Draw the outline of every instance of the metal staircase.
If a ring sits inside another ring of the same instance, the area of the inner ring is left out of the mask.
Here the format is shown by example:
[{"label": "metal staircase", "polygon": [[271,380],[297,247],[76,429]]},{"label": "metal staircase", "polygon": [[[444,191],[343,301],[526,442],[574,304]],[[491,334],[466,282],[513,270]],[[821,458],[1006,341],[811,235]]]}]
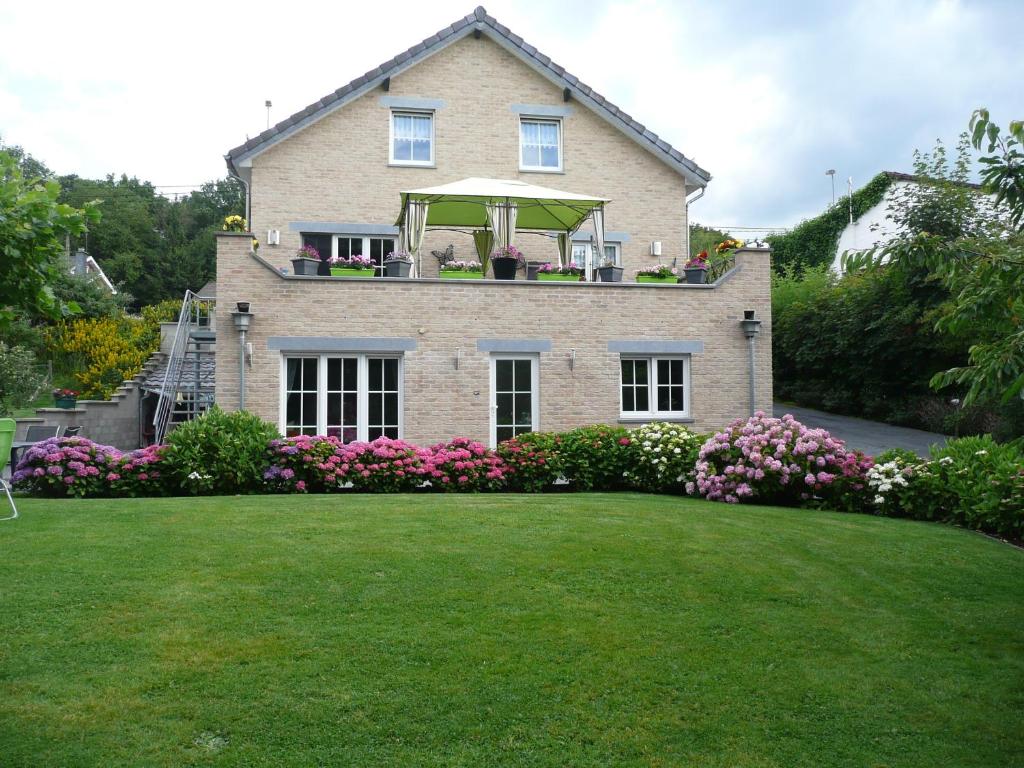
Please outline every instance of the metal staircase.
[{"label": "metal staircase", "polygon": [[183,301],[173,342],[167,359],[165,372],[153,418],[155,443],[161,443],[173,423],[194,418],[209,408],[214,403],[214,385],[215,299],[200,296],[188,290]]}]

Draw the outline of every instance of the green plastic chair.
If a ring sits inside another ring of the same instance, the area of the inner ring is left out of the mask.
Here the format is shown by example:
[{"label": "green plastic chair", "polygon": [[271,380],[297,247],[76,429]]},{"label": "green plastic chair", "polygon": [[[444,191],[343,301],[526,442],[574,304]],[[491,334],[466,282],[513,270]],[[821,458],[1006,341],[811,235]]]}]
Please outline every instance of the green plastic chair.
[{"label": "green plastic chair", "polygon": [[12,445],[14,438],[16,426],[15,420],[10,418],[1,418],[0,423],[0,483],[8,498],[13,514],[5,518],[0,518],[0,521],[18,518],[18,513],[11,492],[10,486],[2,477],[2,473],[10,460]]}]

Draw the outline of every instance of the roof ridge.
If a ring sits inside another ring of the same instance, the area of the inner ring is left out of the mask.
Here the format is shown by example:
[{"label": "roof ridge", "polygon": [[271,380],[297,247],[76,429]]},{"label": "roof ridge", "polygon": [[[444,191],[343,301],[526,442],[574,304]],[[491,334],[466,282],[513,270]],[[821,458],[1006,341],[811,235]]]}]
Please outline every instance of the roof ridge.
[{"label": "roof ridge", "polygon": [[389,77],[393,71],[415,58],[445,44],[454,37],[487,27],[501,38],[522,57],[529,59],[565,83],[566,88],[577,91],[598,110],[604,110],[608,119],[621,123],[620,127],[635,134],[634,138],[667,157],[672,165],[681,166],[703,187],[711,178],[710,174],[644,125],[506,27],[499,22],[481,5],[468,14],[350,82],[229,151],[225,157],[230,172],[236,173],[235,161],[266,143],[292,130],[299,130],[299,124],[339,101],[353,97],[356,91],[374,80]]}]

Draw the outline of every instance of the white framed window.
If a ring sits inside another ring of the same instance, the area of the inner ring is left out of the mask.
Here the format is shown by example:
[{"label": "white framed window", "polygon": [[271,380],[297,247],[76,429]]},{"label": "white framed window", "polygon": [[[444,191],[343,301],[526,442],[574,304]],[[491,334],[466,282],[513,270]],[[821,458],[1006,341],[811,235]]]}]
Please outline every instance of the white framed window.
[{"label": "white framed window", "polygon": [[492,448],[503,441],[524,433],[533,432],[539,430],[539,359],[537,355],[519,354],[494,354],[491,359],[490,382],[491,427],[490,434]]},{"label": "white framed window", "polygon": [[560,120],[523,117],[520,120],[520,170],[526,171],[559,172],[563,170],[562,155],[562,124]]},{"label": "white framed window", "polygon": [[383,261],[388,254],[394,252],[397,242],[394,235],[340,235],[313,233],[302,233],[302,245],[313,245],[321,255],[339,257],[347,259],[354,255],[368,255],[374,263],[375,276],[383,276],[384,272]]},{"label": "white framed window", "polygon": [[410,111],[391,111],[389,163],[395,165],[426,166],[434,166],[434,112]]},{"label": "white framed window", "polygon": [[326,435],[340,438],[344,442],[369,441],[381,436],[399,439],[403,432],[403,367],[400,355],[347,354],[299,354],[282,356],[282,381],[279,425],[281,433],[288,437],[299,435]]},{"label": "white framed window", "polygon": [[621,244],[616,242],[611,243],[606,242],[604,246],[604,259],[595,258],[596,247],[592,244],[585,242],[579,242],[572,245],[572,258],[576,265],[584,268],[589,281],[595,279],[594,274],[596,269],[602,265],[606,259],[611,260],[614,266],[621,266]]},{"label": "white framed window", "polygon": [[620,361],[620,410],[622,418],[668,417],[685,418],[690,416],[690,355],[666,357],[623,356]]}]

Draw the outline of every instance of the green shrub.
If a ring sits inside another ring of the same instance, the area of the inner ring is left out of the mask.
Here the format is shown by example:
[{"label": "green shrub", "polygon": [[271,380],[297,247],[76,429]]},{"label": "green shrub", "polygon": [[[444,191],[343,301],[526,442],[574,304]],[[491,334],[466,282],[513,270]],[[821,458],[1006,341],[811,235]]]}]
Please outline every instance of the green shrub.
[{"label": "green shrub", "polygon": [[523,434],[499,444],[496,452],[505,462],[508,468],[505,475],[508,490],[520,492],[538,492],[549,490],[562,475],[562,469],[560,451],[562,435],[555,433],[536,432]]},{"label": "green shrub", "polygon": [[625,486],[625,471],[629,463],[630,430],[606,425],[591,425],[577,428],[563,434],[557,448],[562,474],[575,490],[616,490]]},{"label": "green shrub", "polygon": [[35,395],[42,381],[37,365],[36,357],[29,349],[19,346],[9,346],[0,340],[0,416],[4,416],[12,412],[13,408],[28,403]]},{"label": "green shrub", "polygon": [[686,492],[686,485],[694,481],[700,449],[709,436],[693,432],[681,425],[668,423],[656,422],[639,427],[631,433],[626,466],[626,479],[631,486],[642,491],[680,493]]},{"label": "green shrub", "polygon": [[171,475],[178,486],[190,493],[205,493],[222,494],[249,493],[263,489],[264,472],[268,466],[267,449],[271,440],[280,437],[275,426],[246,411],[227,413],[215,406],[201,416],[179,425],[168,436],[164,456],[165,472]]}]

